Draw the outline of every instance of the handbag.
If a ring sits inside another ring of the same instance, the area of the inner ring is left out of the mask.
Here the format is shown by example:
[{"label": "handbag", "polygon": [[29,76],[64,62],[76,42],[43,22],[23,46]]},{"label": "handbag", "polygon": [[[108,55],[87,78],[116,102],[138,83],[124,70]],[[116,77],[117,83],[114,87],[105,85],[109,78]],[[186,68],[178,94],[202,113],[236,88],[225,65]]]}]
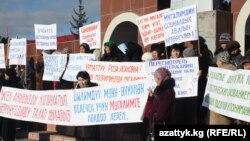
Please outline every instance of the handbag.
[{"label": "handbag", "polygon": [[147,141],[155,141],[154,126],[155,128],[155,118],[156,114],[157,113],[153,114],[153,120],[152,125],[152,129],[149,134],[147,138]]},{"label": "handbag", "polygon": [[147,136],[147,141],[155,141],[155,137],[153,132],[149,133],[148,138]]}]

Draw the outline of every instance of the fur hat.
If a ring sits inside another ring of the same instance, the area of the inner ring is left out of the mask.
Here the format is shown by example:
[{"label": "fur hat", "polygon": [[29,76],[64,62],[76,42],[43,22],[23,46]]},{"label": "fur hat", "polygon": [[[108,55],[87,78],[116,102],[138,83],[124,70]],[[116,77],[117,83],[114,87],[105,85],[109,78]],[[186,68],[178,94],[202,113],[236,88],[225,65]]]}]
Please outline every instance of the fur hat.
[{"label": "fur hat", "polygon": [[7,70],[6,68],[5,74],[9,76],[11,80],[14,80],[16,77],[16,72],[14,68],[8,68]]},{"label": "fur hat", "polygon": [[163,67],[158,68],[155,72],[154,75],[154,77],[155,77],[161,80],[162,81],[163,81],[167,80],[171,78],[171,74],[169,70]]},{"label": "fur hat", "polygon": [[187,48],[185,49],[184,49],[183,53],[183,57],[193,57],[197,55],[195,52],[196,51],[192,48]]},{"label": "fur hat", "polygon": [[153,59],[152,54],[151,52],[147,52],[143,53],[143,54],[141,58],[142,61],[151,61]]},{"label": "fur hat", "polygon": [[232,38],[230,34],[228,33],[222,33],[219,38],[219,42],[222,43],[226,43],[232,40],[230,39]]},{"label": "fur hat", "polygon": [[227,51],[224,51],[220,52],[217,56],[217,60],[219,60],[223,62],[224,63],[229,64],[230,60],[230,56]]},{"label": "fur hat", "polygon": [[250,55],[246,56],[245,55],[243,62],[242,60],[242,65],[243,67],[245,63],[250,63]]}]

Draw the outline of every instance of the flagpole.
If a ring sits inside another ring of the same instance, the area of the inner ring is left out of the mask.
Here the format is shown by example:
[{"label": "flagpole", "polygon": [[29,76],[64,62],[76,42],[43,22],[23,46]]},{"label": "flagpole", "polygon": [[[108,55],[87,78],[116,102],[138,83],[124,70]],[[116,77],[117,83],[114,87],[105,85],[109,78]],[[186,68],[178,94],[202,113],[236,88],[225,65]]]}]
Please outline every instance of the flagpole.
[{"label": "flagpole", "polygon": [[5,34],[8,40],[7,41],[7,42],[6,55],[7,53],[6,58],[7,56],[6,63],[6,69],[7,67],[10,68],[9,61],[9,54],[10,42],[9,33],[8,26],[5,33]]}]

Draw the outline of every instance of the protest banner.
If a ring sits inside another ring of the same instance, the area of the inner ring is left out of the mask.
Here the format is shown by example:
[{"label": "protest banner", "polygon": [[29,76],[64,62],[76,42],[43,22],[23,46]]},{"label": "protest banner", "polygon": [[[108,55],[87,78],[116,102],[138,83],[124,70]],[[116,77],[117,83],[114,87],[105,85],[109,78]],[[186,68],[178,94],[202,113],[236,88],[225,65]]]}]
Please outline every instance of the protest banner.
[{"label": "protest banner", "polygon": [[163,14],[164,38],[165,42],[165,46],[169,46],[176,43],[180,43],[182,42],[194,40],[198,40],[198,36],[197,19],[197,14],[196,5],[191,5],[193,6],[190,6],[175,10],[168,12],[164,15]]},{"label": "protest banner", "polygon": [[39,24],[35,24],[34,26],[35,30],[36,49],[47,50],[56,50],[57,48],[57,29],[56,31],[57,26],[56,24],[46,25]]},{"label": "protest banner", "polygon": [[4,44],[0,43],[0,68],[6,69],[4,68],[6,68],[5,61],[5,57]]},{"label": "protest banner", "polygon": [[12,39],[10,42],[9,57],[8,56],[9,60],[9,65],[26,65],[26,53],[27,41],[24,37],[23,39]]},{"label": "protest banner", "polygon": [[87,61],[89,62],[84,62],[84,70],[86,70],[90,75],[92,81],[97,83],[100,85],[105,85],[121,83],[134,81],[147,78],[146,67],[146,63],[142,62],[105,62],[91,61]]},{"label": "protest banner", "polygon": [[165,9],[160,11],[159,11],[142,16],[136,19],[137,25],[140,32],[140,33],[143,43],[144,46],[148,46],[147,45],[159,42],[164,41],[164,33],[163,26],[162,22],[163,16],[164,15],[169,11],[170,11],[169,9]]},{"label": "protest banner", "polygon": [[44,69],[43,80],[52,81],[59,81],[59,79],[65,69],[65,67],[67,59],[67,54],[53,54],[51,55],[45,55],[43,56],[44,62]]},{"label": "protest banner", "polygon": [[69,54],[69,61],[65,72],[63,76],[63,79],[69,81],[77,81],[76,76],[77,75],[79,71],[83,71],[84,69],[84,67],[83,62],[93,60],[91,61],[95,60],[95,56],[94,54],[90,54],[82,53],[80,54]]},{"label": "protest banner", "polygon": [[14,119],[43,123],[61,125],[77,126],[110,124],[117,123],[125,123],[142,122],[142,119],[144,110],[148,96],[147,92],[148,84],[145,80],[130,83],[126,83],[118,85],[112,85],[100,87],[82,88],[84,89],[64,90],[42,91],[36,91],[6,87],[2,87],[0,95],[0,112],[1,116]]},{"label": "protest banner", "polygon": [[215,112],[232,118],[239,119],[245,121],[250,122],[250,71],[246,70],[241,70],[234,71],[218,68],[213,67],[209,67],[209,71],[207,84],[205,93],[203,101],[203,106],[204,106]]},{"label": "protest banner", "polygon": [[198,58],[196,57],[188,57],[190,58],[185,58],[171,59],[159,60],[147,62],[149,63],[149,71],[148,76],[149,74],[149,79],[150,81],[155,83],[151,83],[151,87],[153,90],[156,86],[156,84],[154,80],[154,71],[160,67],[164,67],[168,69],[171,73],[173,79],[174,77],[176,86],[174,88],[176,94],[176,98],[186,97],[190,97],[197,96],[198,86],[198,73],[199,69]]},{"label": "protest banner", "polygon": [[83,26],[84,27],[79,28],[80,44],[83,43],[87,43],[90,47],[90,49],[100,48],[101,46],[101,34],[100,21],[87,25]]}]

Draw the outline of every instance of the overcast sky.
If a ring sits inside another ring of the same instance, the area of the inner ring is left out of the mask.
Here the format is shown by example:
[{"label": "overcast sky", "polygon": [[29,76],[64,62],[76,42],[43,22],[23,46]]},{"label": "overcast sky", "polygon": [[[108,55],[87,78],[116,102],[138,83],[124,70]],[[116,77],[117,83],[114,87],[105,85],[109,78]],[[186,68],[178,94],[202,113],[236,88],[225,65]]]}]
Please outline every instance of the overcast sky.
[{"label": "overcast sky", "polygon": [[[34,24],[50,24],[57,23],[57,35],[64,35],[71,34],[70,29],[71,25],[70,25],[69,21],[73,21],[70,15],[74,15],[73,9],[78,10],[79,0],[1,0],[0,9],[0,36],[4,36],[6,29],[8,28],[10,36],[13,37],[25,38],[30,39],[34,38]],[[83,4],[87,15],[89,18],[88,22],[95,22],[100,20],[100,0],[83,0]]]}]

